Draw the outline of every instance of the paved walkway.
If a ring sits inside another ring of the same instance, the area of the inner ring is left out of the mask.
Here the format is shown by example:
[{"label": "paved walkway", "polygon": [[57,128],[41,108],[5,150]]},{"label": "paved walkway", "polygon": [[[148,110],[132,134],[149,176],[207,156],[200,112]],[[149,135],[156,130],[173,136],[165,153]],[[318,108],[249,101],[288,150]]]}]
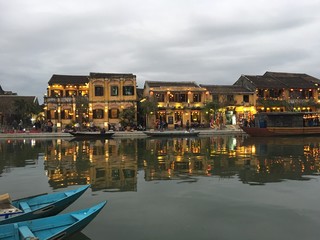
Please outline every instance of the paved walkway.
[{"label": "paved walkway", "polygon": [[[27,133],[0,133],[0,139],[5,139],[26,138],[36,138],[40,139],[41,138],[45,139],[56,138],[73,138],[72,134],[59,132],[49,133],[45,132],[35,133],[31,133],[25,132]],[[224,129],[220,130],[214,129],[198,129],[195,131],[200,131],[199,136],[225,135],[228,134],[244,134],[244,132],[238,127],[233,126],[229,126]],[[134,132],[126,131],[125,131],[114,132],[116,133],[112,136],[115,138],[145,138],[148,136],[141,131],[132,131]]]}]

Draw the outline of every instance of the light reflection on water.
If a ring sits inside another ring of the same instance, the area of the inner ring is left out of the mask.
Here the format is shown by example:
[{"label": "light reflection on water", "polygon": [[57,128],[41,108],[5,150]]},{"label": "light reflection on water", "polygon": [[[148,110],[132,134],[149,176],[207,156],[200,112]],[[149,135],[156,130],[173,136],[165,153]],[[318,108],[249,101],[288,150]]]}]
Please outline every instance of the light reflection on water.
[{"label": "light reflection on water", "polygon": [[[0,183],[2,191],[18,196],[39,191],[58,191],[69,186],[91,184],[91,191],[71,206],[71,210],[87,207],[89,203],[94,203],[107,199],[113,202],[106,212],[98,216],[94,224],[89,225],[81,234],[72,239],[90,239],[82,233],[86,233],[93,239],[102,239],[107,232],[111,236],[124,240],[124,235],[119,233],[120,226],[133,232],[142,239],[158,239],[169,238],[164,232],[156,237],[151,233],[157,229],[152,225],[148,225],[150,221],[173,224],[177,222],[185,223],[185,215],[195,219],[191,223],[197,225],[196,221],[209,221],[209,223],[197,224],[199,229],[195,231],[194,226],[173,228],[165,225],[174,235],[183,230],[184,240],[201,235],[197,239],[211,239],[212,236],[205,232],[212,228],[209,224],[215,224],[220,227],[216,234],[221,234],[221,239],[254,239],[263,232],[262,223],[269,223],[275,217],[279,218],[277,211],[283,215],[284,220],[295,218],[295,211],[301,211],[301,203],[294,199],[303,193],[303,201],[309,205],[302,215],[306,217],[310,227],[320,223],[313,211],[319,211],[315,204],[319,193],[310,195],[316,191],[320,168],[319,159],[320,138],[252,138],[241,136],[215,136],[210,138],[174,139],[115,139],[91,141],[41,140],[9,140],[0,142]],[[241,216],[247,219],[259,230],[256,235],[245,231],[236,234],[242,224],[237,224],[232,221],[242,221]],[[285,235],[284,231],[271,224],[269,228],[276,232],[258,237],[264,238]],[[210,210],[214,204],[214,216],[202,211],[205,206]],[[291,239],[299,239],[299,234],[290,228],[292,234]],[[224,234],[225,223],[229,225],[231,233]],[[36,181],[40,181],[37,188],[29,185]],[[144,223],[146,227],[133,224],[136,221]],[[198,211],[190,209],[197,205]],[[314,239],[311,230],[309,239]],[[127,213],[123,210],[128,206]],[[153,219],[159,215],[159,220]],[[301,224],[300,220],[294,224]],[[251,186],[264,186],[257,188]],[[145,235],[141,235],[142,230]]]}]

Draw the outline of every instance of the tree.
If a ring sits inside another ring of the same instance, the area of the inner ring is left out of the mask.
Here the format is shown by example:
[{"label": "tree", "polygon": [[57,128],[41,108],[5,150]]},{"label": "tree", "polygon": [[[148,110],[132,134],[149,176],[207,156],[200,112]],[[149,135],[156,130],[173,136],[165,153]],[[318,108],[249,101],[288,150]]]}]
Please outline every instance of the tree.
[{"label": "tree", "polygon": [[132,126],[136,125],[136,112],[134,106],[132,106],[130,107],[125,109],[119,114],[120,120],[120,124],[121,122],[122,127],[126,128],[127,127],[134,127]]},{"label": "tree", "polygon": [[76,99],[76,122],[80,123],[89,122],[88,115],[89,104],[89,100],[88,97],[84,96],[77,96]]},{"label": "tree", "polygon": [[31,123],[31,121],[32,115],[36,115],[40,113],[41,109],[41,107],[37,103],[29,101],[27,101],[24,99],[16,99],[13,104],[14,114],[13,118],[17,120],[21,120],[28,125],[32,124]]},{"label": "tree", "polygon": [[209,121],[213,118],[214,119],[216,114],[221,107],[222,107],[220,103],[217,101],[213,101],[211,102],[207,102],[204,107],[202,111],[204,112],[204,116],[205,116],[207,122],[211,122]]},{"label": "tree", "polygon": [[140,103],[139,107],[140,115],[143,116],[144,119],[145,125],[147,128],[150,127],[148,123],[154,121],[148,121],[149,117],[151,116],[155,116],[155,115],[151,113],[156,113],[158,110],[158,102],[156,98],[144,98]]},{"label": "tree", "polygon": [[143,115],[150,114],[152,112],[156,112],[158,109],[158,103],[156,99],[154,98],[150,98],[152,99],[147,99],[144,101],[140,102],[140,106],[141,112]]}]

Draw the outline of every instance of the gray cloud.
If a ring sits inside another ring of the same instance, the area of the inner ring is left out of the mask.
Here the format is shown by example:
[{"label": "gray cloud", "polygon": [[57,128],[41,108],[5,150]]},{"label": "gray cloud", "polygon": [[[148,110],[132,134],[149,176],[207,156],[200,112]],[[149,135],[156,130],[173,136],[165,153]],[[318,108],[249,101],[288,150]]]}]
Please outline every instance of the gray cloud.
[{"label": "gray cloud", "polygon": [[245,0],[241,1],[233,0],[177,0],[173,1],[165,0],[160,1],[126,0],[109,1],[97,0],[58,0],[54,1],[40,0],[13,0],[0,2],[2,13],[0,17],[0,84],[6,90],[11,90],[21,95],[37,95],[41,102],[49,80],[52,74],[78,74],[85,75],[91,72],[130,72],[136,74],[140,88],[146,80],[187,81],[210,84],[232,84],[243,74],[262,74],[266,71],[303,72],[320,78],[318,68],[320,61],[318,50],[320,43],[318,29],[320,24],[317,10],[320,6],[320,1],[310,0],[292,2],[288,0]]}]

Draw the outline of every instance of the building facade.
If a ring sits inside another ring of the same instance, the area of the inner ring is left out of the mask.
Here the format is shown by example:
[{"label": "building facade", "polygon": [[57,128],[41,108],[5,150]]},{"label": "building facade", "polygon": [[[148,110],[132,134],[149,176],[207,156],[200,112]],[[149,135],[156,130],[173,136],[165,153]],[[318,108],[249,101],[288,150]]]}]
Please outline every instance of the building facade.
[{"label": "building facade", "polygon": [[209,101],[216,104],[216,109],[211,111],[209,119],[212,127],[212,122],[215,126],[224,125],[230,125],[241,124],[243,119],[251,119],[256,112],[255,106],[256,104],[255,100],[254,91],[244,87],[235,85],[199,85],[208,91],[210,96]]},{"label": "building facade", "polygon": [[166,127],[170,129],[183,127],[189,124],[190,127],[196,127],[202,124],[204,117],[202,111],[205,103],[208,99],[209,95],[205,88],[203,88],[194,82],[172,82],[150,81],[146,81],[144,87],[143,97],[148,101],[154,102],[158,105],[156,111],[148,114],[146,124],[147,128],[159,128],[164,123]]},{"label": "building facade", "polygon": [[135,123],[137,119],[137,103],[136,76],[132,74],[125,74],[103,73],[90,73],[89,90],[89,118],[96,126],[103,127],[108,127],[109,125],[116,128],[119,128],[118,125],[121,122],[120,115],[121,112],[126,109],[131,109],[135,112],[134,121]]},{"label": "building facade", "polygon": [[243,75],[233,84],[235,85],[242,86],[255,92],[255,100],[256,104],[255,106],[257,111],[264,111],[268,112],[273,111],[318,111],[319,91],[320,80],[306,74],[296,73],[267,72],[263,75]]},{"label": "building facade", "polygon": [[60,75],[54,74],[48,82],[47,93],[44,99],[44,110],[46,119],[51,121],[55,125],[59,128],[63,128],[68,125],[71,126],[76,123],[85,123],[85,124],[89,122],[88,108],[89,92],[89,80],[88,76]]},{"label": "building facade", "polygon": [[[95,126],[102,128],[122,129],[121,124],[129,119],[120,115],[128,110],[134,113],[132,123],[145,125],[149,129],[155,129],[163,127],[171,129],[178,128],[208,126],[212,124],[216,125],[241,124],[243,119],[251,120],[256,112],[265,111],[319,111],[319,88],[320,80],[306,74],[291,73],[267,72],[263,75],[243,75],[232,85],[199,85],[193,82],[146,81],[140,95],[136,85],[136,76],[132,74],[116,73],[91,73],[87,76],[53,75],[48,84],[47,95],[44,100],[46,117],[59,127],[63,128],[68,125],[80,124],[84,127]],[[147,102],[155,107],[143,112],[143,102]]]},{"label": "building facade", "polygon": [[131,107],[136,111],[137,107],[136,82],[136,76],[132,74],[98,73],[90,73],[90,76],[55,75],[52,76],[48,84],[47,95],[44,99],[44,107],[46,118],[59,128],[63,128],[77,124],[82,128],[93,126],[104,128],[119,124],[120,122],[120,112]]}]

